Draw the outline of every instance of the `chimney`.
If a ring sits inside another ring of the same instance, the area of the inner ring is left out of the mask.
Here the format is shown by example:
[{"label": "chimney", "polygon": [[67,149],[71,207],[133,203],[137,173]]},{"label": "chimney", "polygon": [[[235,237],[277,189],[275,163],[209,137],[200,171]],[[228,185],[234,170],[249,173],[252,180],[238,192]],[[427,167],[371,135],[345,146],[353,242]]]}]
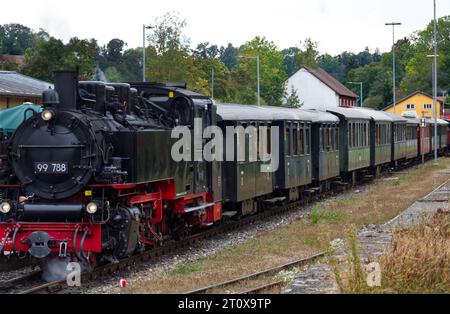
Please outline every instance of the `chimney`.
[{"label": "chimney", "polygon": [[55,89],[59,96],[59,103],[58,108],[71,109],[77,109],[78,91],[78,78],[77,72],[73,71],[54,71],[54,83]]}]

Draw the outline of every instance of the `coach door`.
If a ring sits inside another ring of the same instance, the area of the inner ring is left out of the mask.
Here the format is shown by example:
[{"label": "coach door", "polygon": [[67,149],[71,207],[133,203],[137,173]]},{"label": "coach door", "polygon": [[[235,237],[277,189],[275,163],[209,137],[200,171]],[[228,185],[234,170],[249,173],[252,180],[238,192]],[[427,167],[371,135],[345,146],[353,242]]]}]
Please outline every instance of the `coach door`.
[{"label": "coach door", "polygon": [[[198,194],[207,191],[208,184],[211,180],[211,178],[208,178],[208,167],[211,167],[210,163],[206,162],[203,154],[205,145],[209,139],[204,139],[203,136],[204,129],[210,125],[211,125],[211,120],[210,111],[208,110],[208,106],[205,102],[205,105],[194,105],[194,118],[196,118],[194,121],[194,129],[193,133],[194,137],[192,142],[194,146],[193,150],[194,154],[193,170],[194,186],[194,194]],[[200,142],[196,145],[196,141]],[[201,126],[199,125],[201,120]]]}]

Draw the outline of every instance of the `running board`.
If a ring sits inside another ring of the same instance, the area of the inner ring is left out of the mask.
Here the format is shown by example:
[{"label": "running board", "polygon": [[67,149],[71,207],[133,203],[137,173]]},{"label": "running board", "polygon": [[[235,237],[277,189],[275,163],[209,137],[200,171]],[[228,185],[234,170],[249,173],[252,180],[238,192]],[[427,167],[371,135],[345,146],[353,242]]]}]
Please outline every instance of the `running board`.
[{"label": "running board", "polygon": [[287,197],[274,197],[276,198],[268,199],[264,200],[264,203],[275,204],[273,203],[281,202],[287,199]]},{"label": "running board", "polygon": [[200,210],[205,208],[210,207],[214,205],[214,203],[206,203],[208,204],[203,204],[198,206],[192,207],[186,207],[184,210],[185,213],[187,213]]},{"label": "running board", "polygon": [[239,212],[235,211],[224,211],[226,212],[222,212],[222,216],[224,217],[228,217],[229,218],[234,216]]}]

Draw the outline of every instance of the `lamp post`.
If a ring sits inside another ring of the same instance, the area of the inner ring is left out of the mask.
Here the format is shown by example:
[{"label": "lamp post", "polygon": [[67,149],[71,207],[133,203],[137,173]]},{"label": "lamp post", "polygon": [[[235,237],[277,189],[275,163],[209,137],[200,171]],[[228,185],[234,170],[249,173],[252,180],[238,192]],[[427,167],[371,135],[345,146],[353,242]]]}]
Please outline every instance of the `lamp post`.
[{"label": "lamp post", "polygon": [[147,27],[144,23],[143,26],[143,66],[142,71],[143,71],[142,75],[143,79],[143,82],[146,82],[146,53],[145,48],[146,50],[146,29],[152,29],[153,27],[149,25]]},{"label": "lamp post", "polygon": [[433,1],[434,7],[434,31],[433,40],[434,48],[433,63],[434,67],[434,72],[433,97],[434,107],[435,121],[434,132],[435,142],[434,159],[436,164],[437,162],[437,142],[438,144],[437,137],[437,56],[438,58],[437,51],[437,30],[436,9],[436,0]]},{"label": "lamp post", "polygon": [[395,26],[398,26],[402,24],[398,22],[392,22],[390,23],[385,23],[386,26],[392,26],[393,40],[392,50],[393,58],[393,110],[394,114],[396,113],[395,109],[396,103],[396,85],[395,78],[396,80],[395,67]]},{"label": "lamp post", "polygon": [[260,66],[259,55],[255,55],[257,56],[238,56],[239,58],[256,59],[257,63],[257,84],[258,102],[258,106],[260,106]]},{"label": "lamp post", "polygon": [[363,107],[363,82],[348,82],[348,84],[360,85],[360,107]]},{"label": "lamp post", "polygon": [[[437,113],[438,115],[437,106],[437,58],[440,55],[434,54],[430,55],[426,55],[428,56],[426,57],[433,58],[432,72],[433,90],[433,100],[434,122],[434,156],[435,164],[437,161],[437,154],[438,146],[437,148],[438,143],[437,136]],[[435,51],[438,51],[436,50],[436,46],[435,45]]]}]

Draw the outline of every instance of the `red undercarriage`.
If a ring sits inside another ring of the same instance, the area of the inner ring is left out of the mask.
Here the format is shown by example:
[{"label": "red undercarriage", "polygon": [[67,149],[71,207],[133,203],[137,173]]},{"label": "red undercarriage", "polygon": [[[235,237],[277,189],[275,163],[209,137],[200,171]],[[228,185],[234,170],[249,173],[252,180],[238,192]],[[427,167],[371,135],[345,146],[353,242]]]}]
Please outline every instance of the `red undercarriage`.
[{"label": "red undercarriage", "polygon": [[[173,179],[158,183],[159,192],[153,193],[143,192],[142,185],[135,184],[103,185],[93,185],[88,188],[109,188],[117,191],[117,196],[125,200],[128,205],[133,206],[138,205],[144,209],[150,207],[154,209],[154,215],[149,219],[142,219],[141,225],[146,226],[147,233],[140,234],[140,242],[147,244],[155,244],[159,239],[155,231],[158,224],[164,226],[164,203],[173,208],[175,213],[185,216],[189,225],[207,226],[221,219],[222,203],[213,201],[213,196],[208,193],[204,193],[175,198],[174,185]],[[76,252],[93,253],[102,253],[102,225],[88,222],[66,223],[38,222],[0,222],[0,245],[7,238],[2,251],[27,252],[31,249],[31,244],[28,238],[33,232],[42,231],[48,234],[49,240],[48,245],[53,255],[64,255],[74,252],[73,240],[76,235]],[[199,203],[206,204],[203,208],[205,214],[193,221],[189,211]],[[20,186],[10,185],[0,185],[0,188],[17,188]],[[83,234],[85,239],[81,245]]]},{"label": "red undercarriage", "polygon": [[[30,249],[30,245],[27,240],[30,235],[36,231],[43,231],[47,232],[51,240],[49,243],[49,247],[52,251],[52,253],[60,253],[60,247],[61,243],[65,243],[67,246],[67,252],[73,252],[73,241],[76,230],[77,230],[76,251],[80,253],[81,241],[84,232],[88,232],[83,245],[84,252],[93,252],[97,253],[101,252],[101,224],[67,223],[0,223],[0,227],[1,241],[4,241],[5,236],[8,236],[4,250],[7,251],[15,250],[13,251],[26,252]],[[13,245],[13,236],[17,228],[18,230],[15,237],[14,248]]]}]

